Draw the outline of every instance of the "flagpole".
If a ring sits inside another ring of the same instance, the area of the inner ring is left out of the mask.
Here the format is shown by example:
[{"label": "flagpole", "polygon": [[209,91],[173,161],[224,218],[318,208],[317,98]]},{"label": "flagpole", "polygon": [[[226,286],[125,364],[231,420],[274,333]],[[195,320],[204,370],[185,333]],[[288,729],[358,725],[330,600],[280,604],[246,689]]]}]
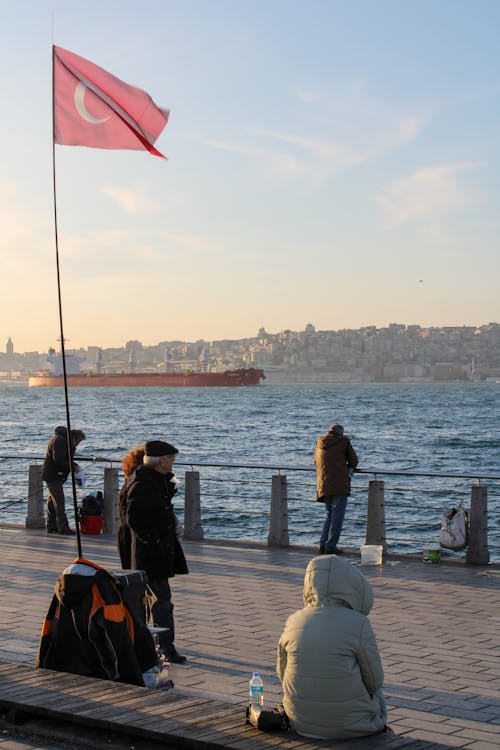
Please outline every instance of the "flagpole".
[{"label": "flagpole", "polygon": [[56,187],[55,148],[55,135],[54,96],[55,86],[54,81],[55,73],[54,56],[55,58],[54,45],[52,45],[52,155],[53,189],[54,220],[55,238],[57,281],[58,302],[62,364],[66,414],[67,434],[67,447],[70,466],[76,535],[78,550],[78,557],[82,558],[82,550],[80,530],[78,520],[78,513],[76,484],[74,468],[72,457],[71,429],[69,399],[67,377],[65,350],[65,343],[63,327],[62,304],[58,239]]}]

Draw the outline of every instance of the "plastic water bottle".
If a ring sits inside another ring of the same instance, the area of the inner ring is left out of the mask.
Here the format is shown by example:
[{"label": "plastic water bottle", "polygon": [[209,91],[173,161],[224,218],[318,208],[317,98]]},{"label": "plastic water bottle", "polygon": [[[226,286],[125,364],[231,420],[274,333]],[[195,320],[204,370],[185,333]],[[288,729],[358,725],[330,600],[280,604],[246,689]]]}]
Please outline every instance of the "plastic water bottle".
[{"label": "plastic water bottle", "polygon": [[261,706],[265,705],[264,704],[264,695],[263,682],[259,672],[253,672],[253,675],[249,683],[249,690],[250,704]]},{"label": "plastic water bottle", "polygon": [[157,687],[166,690],[173,689],[174,685],[173,681],[169,677],[169,664],[166,659],[162,659],[157,667],[159,667],[158,682]]}]

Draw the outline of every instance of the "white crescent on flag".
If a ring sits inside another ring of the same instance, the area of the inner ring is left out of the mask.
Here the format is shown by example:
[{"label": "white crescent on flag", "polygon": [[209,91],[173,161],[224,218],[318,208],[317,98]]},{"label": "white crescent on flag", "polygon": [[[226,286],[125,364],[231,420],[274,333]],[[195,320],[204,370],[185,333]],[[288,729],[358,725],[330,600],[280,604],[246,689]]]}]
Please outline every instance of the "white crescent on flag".
[{"label": "white crescent on flag", "polygon": [[87,122],[94,125],[102,124],[103,123],[110,119],[110,115],[101,119],[93,117],[89,112],[85,104],[85,94],[87,87],[81,82],[79,82],[76,87],[74,93],[74,101],[76,109],[79,115]]}]

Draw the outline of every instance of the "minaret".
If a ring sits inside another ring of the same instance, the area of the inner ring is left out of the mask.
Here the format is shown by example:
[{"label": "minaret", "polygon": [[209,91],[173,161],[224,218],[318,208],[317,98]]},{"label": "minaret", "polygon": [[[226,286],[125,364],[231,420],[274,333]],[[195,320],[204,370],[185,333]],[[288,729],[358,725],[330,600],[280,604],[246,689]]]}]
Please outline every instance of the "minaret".
[{"label": "minaret", "polygon": [[207,347],[204,347],[200,355],[199,360],[201,363],[201,371],[204,373],[208,372],[208,362],[209,358],[208,349]]},{"label": "minaret", "polygon": [[96,360],[95,364],[96,374],[102,374],[103,370],[103,360],[102,349],[98,349],[96,353]]},{"label": "minaret", "polygon": [[129,373],[131,374],[135,374],[136,362],[136,354],[134,349],[133,348],[130,352],[129,357]]},{"label": "minaret", "polygon": [[12,355],[14,352],[14,346],[11,338],[9,335],[9,338],[6,344],[6,354],[8,355]]},{"label": "minaret", "polygon": [[171,361],[171,352],[167,347],[164,352],[163,364],[164,372],[168,372],[172,370]]}]

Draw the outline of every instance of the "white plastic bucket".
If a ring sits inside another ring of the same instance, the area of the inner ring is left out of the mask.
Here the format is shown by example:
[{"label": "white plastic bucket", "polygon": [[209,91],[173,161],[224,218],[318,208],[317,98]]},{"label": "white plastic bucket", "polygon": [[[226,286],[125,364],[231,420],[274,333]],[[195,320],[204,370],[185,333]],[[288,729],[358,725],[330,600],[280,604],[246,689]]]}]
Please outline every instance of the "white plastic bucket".
[{"label": "white plastic bucket", "polygon": [[382,564],[382,555],[383,549],[382,545],[361,545],[360,549],[361,555],[361,563],[364,564],[378,565]]}]

